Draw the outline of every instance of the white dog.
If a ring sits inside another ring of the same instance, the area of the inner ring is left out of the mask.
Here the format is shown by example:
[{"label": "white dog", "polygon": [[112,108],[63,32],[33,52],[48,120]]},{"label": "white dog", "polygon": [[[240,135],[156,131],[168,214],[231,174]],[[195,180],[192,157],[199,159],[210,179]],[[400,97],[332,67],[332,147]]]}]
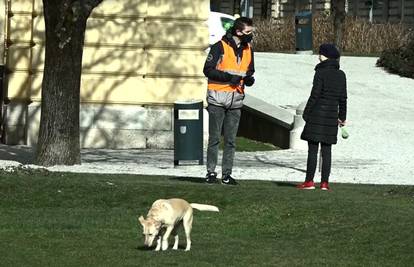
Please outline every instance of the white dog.
[{"label": "white dog", "polygon": [[157,238],[157,245],[154,251],[167,250],[168,246],[168,239],[171,233],[173,233],[175,240],[173,247],[174,250],[178,249],[178,239],[177,228],[181,225],[183,225],[186,236],[186,251],[189,251],[191,247],[191,241],[190,236],[192,227],[193,213],[193,208],[203,211],[220,211],[216,206],[192,203],[190,204],[186,201],[182,199],[159,199],[154,202],[147,215],[146,219],[142,216],[139,217],[139,221],[143,228],[143,234],[145,237],[144,245],[151,247],[155,238]]}]

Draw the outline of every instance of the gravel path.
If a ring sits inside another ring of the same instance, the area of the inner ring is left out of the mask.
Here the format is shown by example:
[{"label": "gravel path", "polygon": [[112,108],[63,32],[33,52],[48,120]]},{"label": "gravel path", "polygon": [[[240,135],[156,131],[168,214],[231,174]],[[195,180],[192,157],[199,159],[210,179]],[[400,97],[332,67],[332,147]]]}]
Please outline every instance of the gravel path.
[{"label": "gravel path", "polygon": [[[380,68],[375,67],[376,58],[356,57],[342,57],[340,66],[348,76],[348,122],[350,138],[346,140],[339,139],[338,144],[333,147],[333,160],[331,182],[386,184],[414,184],[414,139],[411,135],[414,131],[413,117],[414,111],[414,80],[389,74]],[[273,105],[284,107],[291,107],[307,100],[311,88],[315,65],[318,61],[316,56],[267,53],[256,53],[255,61],[256,67],[256,84],[246,92]],[[83,164],[78,166],[56,166],[48,169],[52,171],[62,171],[104,173],[122,173],[168,175],[186,177],[202,177],[205,172],[205,166],[191,165],[173,167],[173,151],[147,150],[131,150],[83,149],[82,154]],[[306,151],[294,150],[282,150],[284,151],[236,153],[234,176],[239,179],[254,179],[280,181],[303,181],[306,165]],[[23,146],[8,146],[0,145],[0,168],[25,165],[33,167],[33,152],[31,148]],[[317,174],[315,178],[317,182],[321,176]]]},{"label": "gravel path", "polygon": [[[414,111],[414,79],[403,78],[396,75],[389,74],[382,69],[374,66],[378,58],[356,57],[341,57],[341,67],[347,75],[348,93],[348,122],[350,138],[346,140],[339,139],[339,143],[333,149],[333,178],[337,175],[345,175],[353,180],[364,182],[397,183],[414,183],[414,139],[412,135],[414,131],[413,117]],[[257,65],[256,76],[257,84],[249,93],[274,105],[283,106],[295,106],[304,101],[309,97],[314,71],[314,67],[318,62],[317,56],[257,53],[255,60]],[[349,169],[344,165],[343,170],[339,169],[342,162],[356,162],[355,169]]]}]

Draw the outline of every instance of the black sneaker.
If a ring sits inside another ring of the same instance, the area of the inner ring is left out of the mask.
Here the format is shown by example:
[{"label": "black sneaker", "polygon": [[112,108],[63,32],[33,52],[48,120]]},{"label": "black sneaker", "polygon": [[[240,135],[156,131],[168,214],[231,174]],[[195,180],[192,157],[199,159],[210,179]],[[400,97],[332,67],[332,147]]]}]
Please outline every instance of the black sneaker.
[{"label": "black sneaker", "polygon": [[229,185],[238,185],[237,181],[229,175],[223,175],[222,181],[221,179],[222,184]]},{"label": "black sneaker", "polygon": [[217,174],[216,172],[208,172],[205,179],[205,182],[209,184],[213,184],[218,183]]}]

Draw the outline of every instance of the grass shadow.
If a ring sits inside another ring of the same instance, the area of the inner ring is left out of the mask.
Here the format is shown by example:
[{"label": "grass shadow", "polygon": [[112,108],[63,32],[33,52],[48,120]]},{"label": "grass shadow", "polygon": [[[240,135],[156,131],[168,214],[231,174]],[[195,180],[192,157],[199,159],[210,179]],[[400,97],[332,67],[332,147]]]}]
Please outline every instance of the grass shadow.
[{"label": "grass shadow", "polygon": [[[155,246],[150,247],[144,246],[139,246],[135,248],[136,250],[143,251],[154,251],[155,253]],[[174,251],[185,251],[186,246],[183,244],[179,244],[177,250],[173,250],[171,246],[167,249],[169,250]],[[163,251],[158,251],[161,252]]]},{"label": "grass shadow", "polygon": [[173,180],[175,180],[184,182],[199,183],[203,183],[205,182],[203,178],[197,177],[172,177],[168,179]]},{"label": "grass shadow", "polygon": [[156,248],[154,247],[140,246],[138,246],[134,249],[141,251],[152,251]]},{"label": "grass shadow", "polygon": [[290,182],[274,182],[272,183],[279,187],[296,187],[297,185],[296,183]]}]

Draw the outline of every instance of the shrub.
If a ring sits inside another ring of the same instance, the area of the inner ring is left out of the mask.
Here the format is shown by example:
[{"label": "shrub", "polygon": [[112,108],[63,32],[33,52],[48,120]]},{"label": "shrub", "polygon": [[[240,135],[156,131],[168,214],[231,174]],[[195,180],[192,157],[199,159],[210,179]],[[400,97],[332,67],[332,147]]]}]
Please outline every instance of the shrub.
[{"label": "shrub", "polygon": [[[369,54],[379,54],[385,50],[399,47],[407,43],[412,33],[404,24],[393,24],[389,23],[377,24],[373,24],[364,19],[347,16],[345,20],[342,46],[342,50],[348,54],[366,55]],[[272,52],[276,52],[295,51],[295,33],[294,16],[290,16],[282,19],[272,20],[259,20],[255,21],[255,25],[256,31],[254,43],[255,51]],[[313,45],[315,52],[321,43],[333,43],[334,38],[333,31],[333,18],[327,13],[320,13],[313,16]]]},{"label": "shrub", "polygon": [[343,51],[355,54],[378,54],[387,49],[396,48],[408,43],[411,33],[410,29],[405,24],[397,23],[391,23],[373,24],[366,20],[358,18],[347,17],[345,21],[345,27],[342,45]]},{"label": "shrub", "polygon": [[268,52],[274,52],[295,51],[295,37],[294,16],[288,16],[281,20],[256,20],[254,23],[255,29],[255,36],[253,42],[253,44],[255,51]]},{"label": "shrub", "polygon": [[409,43],[401,47],[392,49],[388,49],[382,52],[380,57],[377,62],[377,66],[383,67],[391,73],[395,73],[405,77],[414,78],[414,36]]},{"label": "shrub", "polygon": [[333,43],[334,41],[333,26],[333,17],[329,16],[329,13],[320,13],[312,16],[312,22],[313,45],[313,47],[315,52],[317,52],[319,47],[322,43]]}]

